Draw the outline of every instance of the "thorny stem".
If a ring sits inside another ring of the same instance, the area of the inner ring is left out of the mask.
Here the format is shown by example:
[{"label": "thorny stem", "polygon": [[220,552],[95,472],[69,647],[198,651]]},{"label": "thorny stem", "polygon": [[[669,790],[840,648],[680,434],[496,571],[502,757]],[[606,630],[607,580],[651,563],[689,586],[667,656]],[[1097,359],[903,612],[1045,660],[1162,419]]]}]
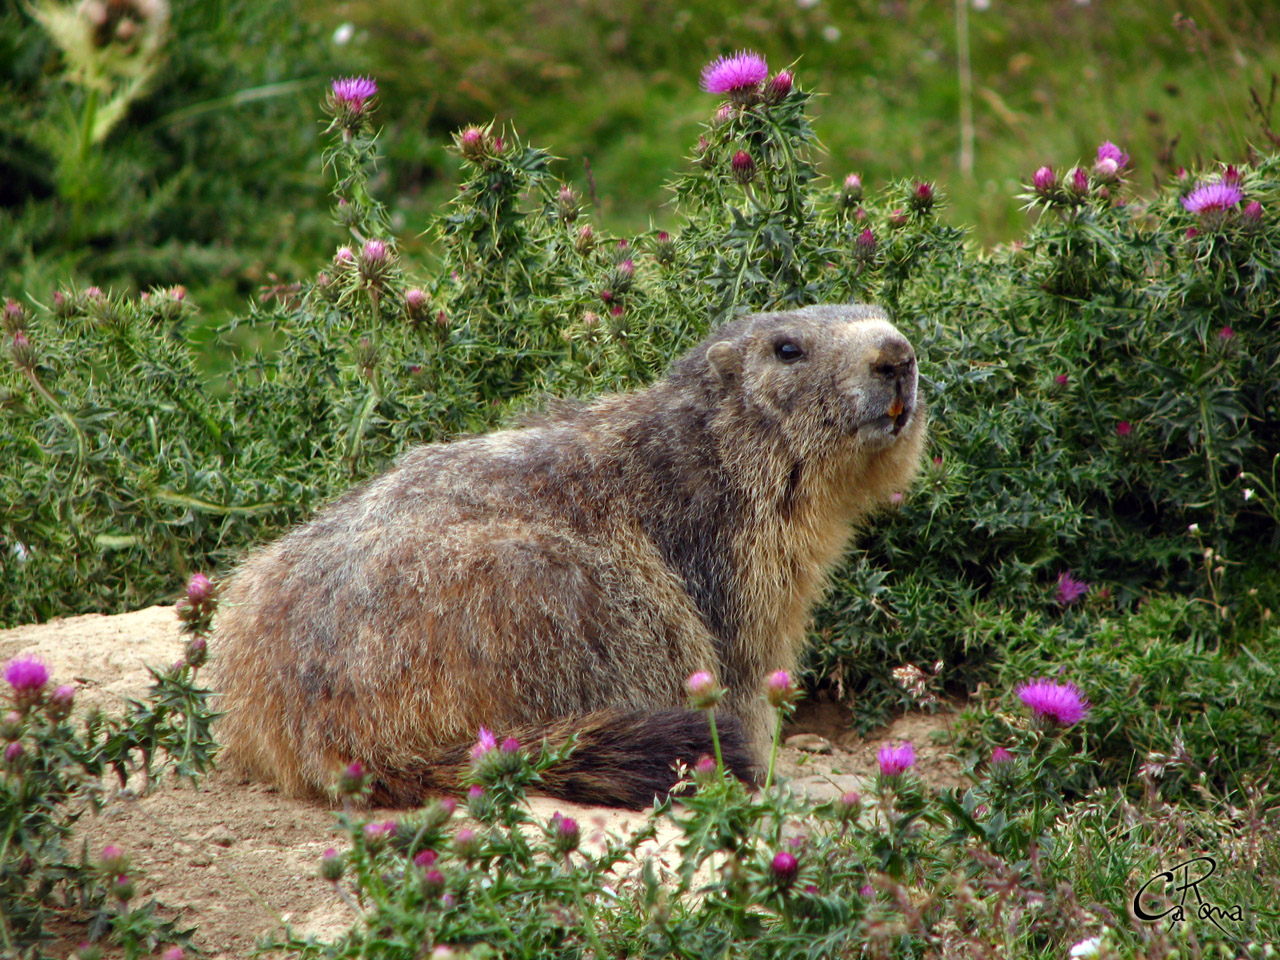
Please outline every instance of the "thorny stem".
[{"label": "thorny stem", "polygon": [[31,369],[23,368],[23,374],[32,385],[35,390],[52,406],[61,419],[65,421],[73,432],[77,440],[78,459],[82,464],[87,456],[88,440],[80,426],[70,414],[48,390]]}]

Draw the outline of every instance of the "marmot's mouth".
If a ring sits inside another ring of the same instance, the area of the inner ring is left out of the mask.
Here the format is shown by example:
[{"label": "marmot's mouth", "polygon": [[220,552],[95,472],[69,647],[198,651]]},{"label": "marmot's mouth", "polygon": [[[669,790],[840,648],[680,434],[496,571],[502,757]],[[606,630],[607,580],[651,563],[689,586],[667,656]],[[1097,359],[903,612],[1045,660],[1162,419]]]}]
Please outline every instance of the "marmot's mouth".
[{"label": "marmot's mouth", "polygon": [[869,422],[868,426],[879,430],[888,431],[896,437],[911,419],[912,406],[899,398],[895,398],[890,404],[887,413]]}]

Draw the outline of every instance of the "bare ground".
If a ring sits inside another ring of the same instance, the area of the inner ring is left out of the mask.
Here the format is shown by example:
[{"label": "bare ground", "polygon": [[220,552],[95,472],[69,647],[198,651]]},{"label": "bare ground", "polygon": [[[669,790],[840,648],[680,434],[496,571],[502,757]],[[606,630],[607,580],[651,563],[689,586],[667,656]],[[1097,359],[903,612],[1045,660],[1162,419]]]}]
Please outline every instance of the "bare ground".
[{"label": "bare ground", "polygon": [[[79,830],[93,852],[110,842],[124,849],[141,875],[137,896],[157,899],[180,914],[183,925],[196,927],[195,943],[212,958],[248,957],[256,938],[289,922],[297,931],[325,936],[338,934],[351,924],[354,915],[316,871],[325,848],[342,846],[333,810],[320,803],[284,798],[271,789],[217,771],[195,786],[167,779],[139,798],[118,793],[99,816],[84,819]],[[20,653],[36,655],[50,667],[56,683],[79,682],[78,704],[118,711],[121,696],[142,697],[150,681],[145,664],[166,665],[179,657],[182,647],[172,607],[154,607],[121,616],[86,615],[0,632],[0,663]],[[885,739],[914,741],[919,773],[934,786],[949,786],[961,783],[956,765],[946,758],[945,729],[951,714],[907,714],[867,739],[853,733],[849,706],[832,703],[803,704],[786,734],[793,744],[780,750],[777,772],[797,789],[821,799],[860,789],[876,768],[875,752]],[[529,802],[534,816],[549,817],[556,809],[579,819],[589,842],[606,831],[625,834],[644,821],[644,815],[535,797]],[[647,849],[662,862],[675,863],[674,834],[669,825]],[[69,954],[76,940],[70,938],[55,951]]]}]

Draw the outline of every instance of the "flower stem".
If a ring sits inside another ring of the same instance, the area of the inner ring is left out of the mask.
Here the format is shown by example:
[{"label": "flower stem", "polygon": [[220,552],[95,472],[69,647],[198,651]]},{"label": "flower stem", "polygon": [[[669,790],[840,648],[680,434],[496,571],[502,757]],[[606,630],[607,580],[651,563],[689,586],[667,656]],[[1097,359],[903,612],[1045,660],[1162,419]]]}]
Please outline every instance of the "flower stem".
[{"label": "flower stem", "polygon": [[707,713],[711,738],[715,755],[717,770],[717,775],[722,778],[724,771],[721,746],[717,728],[714,716],[714,709],[708,709]]},{"label": "flower stem", "polygon": [[782,710],[779,709],[773,738],[765,784],[763,789],[768,790],[772,784],[779,746],[782,727]]}]

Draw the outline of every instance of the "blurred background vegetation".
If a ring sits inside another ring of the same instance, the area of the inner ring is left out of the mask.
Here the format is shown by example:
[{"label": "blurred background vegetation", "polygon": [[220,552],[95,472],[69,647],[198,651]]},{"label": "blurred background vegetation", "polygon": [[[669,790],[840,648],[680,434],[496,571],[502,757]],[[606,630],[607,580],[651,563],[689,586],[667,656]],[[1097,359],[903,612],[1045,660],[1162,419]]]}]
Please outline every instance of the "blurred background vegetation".
[{"label": "blurred background vegetation", "polygon": [[[0,0],[0,95],[9,121],[0,128],[0,291],[46,302],[56,285],[91,283],[125,292],[185,283],[210,327],[274,284],[298,279],[342,237],[325,212],[326,180],[319,167],[316,109],[331,76],[366,72],[382,86],[383,162],[373,189],[385,200],[409,264],[432,260],[429,238],[417,235],[452,194],[456,160],[443,149],[458,126],[498,118],[563,159],[558,171],[595,203],[595,222],[620,235],[667,224],[670,182],[713,105],[697,87],[698,71],[713,56],[747,46],[764,53],[776,69],[799,58],[806,85],[825,94],[815,105],[816,130],[827,151],[820,169],[836,180],[858,171],[871,189],[897,176],[937,180],[953,200],[946,217],[987,247],[1021,235],[1027,220],[1013,196],[1040,164],[1069,165],[1109,138],[1132,153],[1140,189],[1207,159],[1245,159],[1252,145],[1267,146],[1273,77],[1280,71],[1280,6],[1266,0],[1189,0],[1185,3],[972,0],[958,5],[934,0],[772,0],[730,3],[725,0],[434,0],[360,0],[353,2],[226,0],[174,3],[159,69],[100,140],[85,140],[86,89],[67,80],[67,60],[23,0]],[[117,14],[152,0],[85,0]]]}]

